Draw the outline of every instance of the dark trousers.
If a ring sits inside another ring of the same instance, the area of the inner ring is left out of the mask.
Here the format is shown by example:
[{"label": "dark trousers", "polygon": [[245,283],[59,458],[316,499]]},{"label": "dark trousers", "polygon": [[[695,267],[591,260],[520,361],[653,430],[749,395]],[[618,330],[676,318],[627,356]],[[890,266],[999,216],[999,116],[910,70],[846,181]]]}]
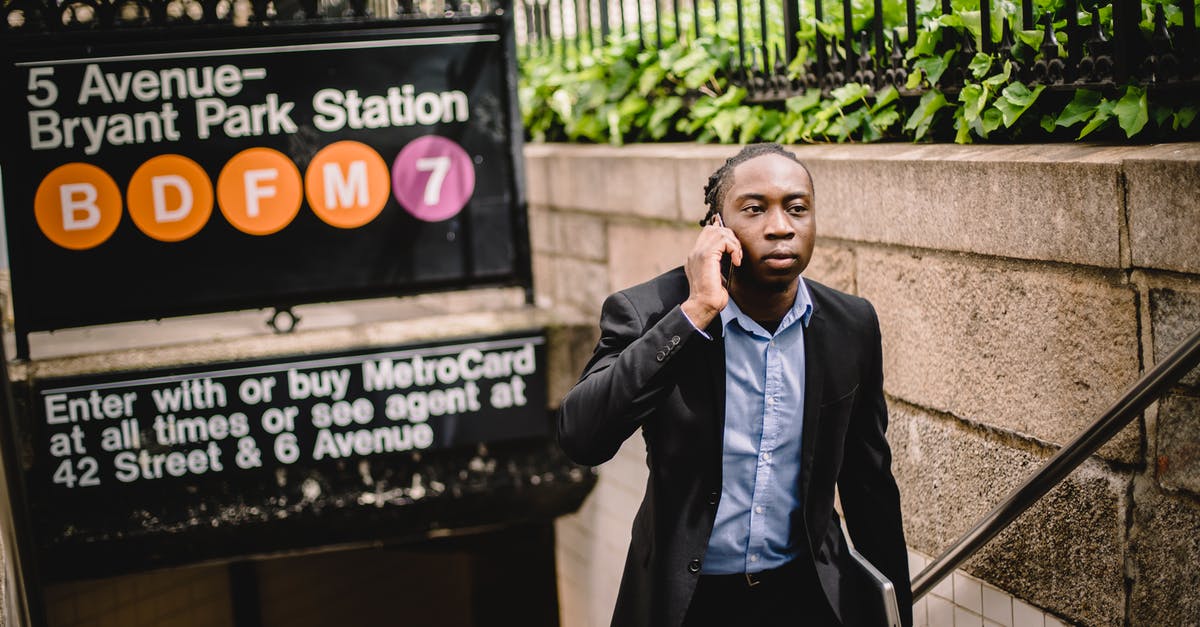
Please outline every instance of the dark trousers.
[{"label": "dark trousers", "polygon": [[749,580],[746,575],[701,575],[684,621],[683,627],[839,627],[839,623],[830,607],[814,571],[804,567],[796,560],[782,567],[762,573]]}]

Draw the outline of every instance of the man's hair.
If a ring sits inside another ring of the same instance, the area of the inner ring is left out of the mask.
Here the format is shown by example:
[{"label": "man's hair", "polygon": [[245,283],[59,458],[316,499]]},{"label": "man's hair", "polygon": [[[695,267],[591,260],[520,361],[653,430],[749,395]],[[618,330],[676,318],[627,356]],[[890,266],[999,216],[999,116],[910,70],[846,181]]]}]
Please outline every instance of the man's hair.
[{"label": "man's hair", "polygon": [[704,190],[707,213],[700,222],[701,227],[707,225],[714,215],[718,214],[724,201],[725,195],[732,181],[733,170],[739,165],[756,157],[767,155],[778,155],[788,158],[802,167],[811,180],[811,174],[795,154],[776,143],[758,143],[746,145],[734,156],[729,158],[723,165],[710,175]]}]

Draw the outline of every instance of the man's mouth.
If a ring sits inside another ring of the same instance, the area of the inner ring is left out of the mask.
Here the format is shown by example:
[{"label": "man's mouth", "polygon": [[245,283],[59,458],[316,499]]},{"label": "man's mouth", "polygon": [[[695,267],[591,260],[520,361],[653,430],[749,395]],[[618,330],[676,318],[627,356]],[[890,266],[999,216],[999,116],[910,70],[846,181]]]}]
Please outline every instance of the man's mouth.
[{"label": "man's mouth", "polygon": [[788,269],[798,263],[798,255],[791,253],[779,251],[781,252],[773,252],[769,253],[763,257],[763,264],[767,267],[773,269]]}]

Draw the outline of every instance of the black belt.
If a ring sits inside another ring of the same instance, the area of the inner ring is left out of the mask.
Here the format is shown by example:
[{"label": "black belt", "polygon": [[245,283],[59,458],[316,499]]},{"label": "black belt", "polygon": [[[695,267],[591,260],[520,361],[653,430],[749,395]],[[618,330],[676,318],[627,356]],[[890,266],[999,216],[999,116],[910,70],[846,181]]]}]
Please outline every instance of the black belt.
[{"label": "black belt", "polygon": [[754,573],[746,573],[711,575],[702,575],[701,578],[721,587],[731,587],[741,589],[758,587],[762,584],[769,584],[765,587],[770,587],[781,581],[797,581],[800,577],[797,561],[794,560],[782,566]]}]

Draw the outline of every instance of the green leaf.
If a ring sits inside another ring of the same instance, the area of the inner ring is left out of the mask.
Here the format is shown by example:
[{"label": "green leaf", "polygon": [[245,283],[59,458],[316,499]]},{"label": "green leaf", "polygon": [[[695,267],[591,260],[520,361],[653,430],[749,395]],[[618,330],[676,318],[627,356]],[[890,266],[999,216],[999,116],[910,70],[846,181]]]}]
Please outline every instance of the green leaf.
[{"label": "green leaf", "polygon": [[942,38],[942,32],[939,30],[922,30],[917,33],[917,39],[913,47],[907,54],[908,59],[929,56],[935,54],[936,49]]},{"label": "green leaf", "polygon": [[1046,114],[1041,117],[1039,123],[1040,127],[1047,133],[1053,133],[1056,127],[1055,125],[1056,117],[1052,114]]},{"label": "green leaf", "polygon": [[1119,124],[1128,138],[1140,132],[1149,119],[1148,113],[1146,91],[1142,88],[1130,85],[1126,90],[1125,94],[1115,105],[1113,111],[1117,115]]},{"label": "green leaf", "polygon": [[821,100],[821,93],[819,89],[809,89],[802,95],[788,98],[785,105],[788,112],[793,113],[802,113],[818,105]]},{"label": "green leaf", "polygon": [[857,101],[862,100],[864,101],[870,90],[866,85],[855,83],[849,83],[841,87],[835,89],[830,92],[833,97],[839,106],[845,107]]},{"label": "green leaf", "polygon": [[959,101],[963,103],[962,116],[966,123],[971,123],[975,121],[979,118],[987,103],[987,92],[981,85],[968,83],[961,90],[959,96]]},{"label": "green leaf", "polygon": [[609,143],[616,146],[622,145],[623,135],[620,128],[620,116],[616,107],[609,107],[606,113],[606,117],[609,133]]},{"label": "green leaf", "polygon": [[957,109],[954,113],[955,122],[954,126],[956,130],[955,143],[962,144],[971,143],[970,133],[969,133],[971,125],[965,118],[963,109]]},{"label": "green leaf", "polygon": [[1033,49],[1038,50],[1041,44],[1043,33],[1041,30],[1016,30],[1015,33],[1018,40]]},{"label": "green leaf", "polygon": [[686,89],[694,90],[697,89],[715,77],[719,68],[719,63],[713,59],[709,59],[704,62],[691,69],[683,78],[682,83]]},{"label": "green leaf", "polygon": [[1104,100],[1098,105],[1094,115],[1081,131],[1076,140],[1082,139],[1094,131],[1102,127],[1112,116],[1113,109],[1116,103],[1115,101]]},{"label": "green leaf", "polygon": [[900,114],[894,106],[874,114],[872,119],[871,124],[882,131],[886,131],[894,125],[900,120]]},{"label": "green leaf", "polygon": [[665,136],[669,128],[669,121],[679,110],[683,105],[683,99],[677,96],[673,96],[655,102],[653,105],[653,112],[647,124],[650,134],[653,139],[660,139]]},{"label": "green leaf", "polygon": [[1189,128],[1196,117],[1198,111],[1196,106],[1184,106],[1174,114],[1172,129],[1176,130]]},{"label": "green leaf", "polygon": [[920,59],[913,63],[914,68],[922,71],[931,86],[936,86],[939,79],[949,65],[949,59],[953,56],[954,51],[950,50],[940,57],[932,57]]},{"label": "green leaf", "polygon": [[956,14],[945,14],[937,17],[935,21],[938,24],[945,27],[964,27],[965,25],[962,17]]},{"label": "green leaf", "polygon": [[736,111],[727,109],[720,112],[710,121],[709,125],[716,134],[720,143],[730,143],[733,137],[736,121]]},{"label": "green leaf", "polygon": [[662,66],[657,63],[652,63],[645,66],[638,80],[638,93],[644,96],[649,96],[651,91],[660,84],[666,75],[666,71]]},{"label": "green leaf", "polygon": [[1011,61],[1006,60],[1001,73],[993,76],[983,81],[983,84],[990,89],[994,89],[1008,82],[1011,75],[1012,66]]},{"label": "green leaf", "polygon": [[1157,127],[1162,128],[1164,127],[1167,121],[1171,119],[1174,113],[1170,107],[1161,105],[1151,105],[1151,115]]},{"label": "green leaf", "polygon": [[917,89],[920,85],[922,81],[923,71],[912,71],[907,77],[905,87],[910,90]]},{"label": "green leaf", "polygon": [[986,75],[992,64],[992,60],[991,56],[985,53],[976,53],[968,67],[976,79],[981,79]]},{"label": "green leaf", "polygon": [[1092,118],[1101,99],[1101,94],[1096,91],[1085,89],[1077,89],[1072,100],[1059,115],[1055,123],[1059,126],[1070,127],[1080,122],[1084,122]]},{"label": "green leaf", "polygon": [[940,90],[933,89],[923,95],[917,106],[905,124],[904,130],[915,130],[914,141],[919,141],[927,133],[937,111],[949,104]]},{"label": "green leaf", "polygon": [[893,85],[889,85],[875,94],[875,103],[871,106],[870,110],[873,114],[886,106],[898,100],[899,96],[898,90]]},{"label": "green leaf", "polygon": [[696,47],[670,65],[670,71],[677,75],[681,75],[685,74],[698,65],[710,59],[708,51],[701,47]]},{"label": "green leaf", "polygon": [[1002,123],[1002,114],[996,109],[992,108],[984,111],[981,120],[981,125],[983,132],[980,134],[985,138],[992,132],[999,128]]},{"label": "green leaf", "polygon": [[650,106],[647,100],[635,94],[632,94],[622,99],[618,105],[618,113],[623,118],[631,117],[646,109]]},{"label": "green leaf", "polygon": [[1036,100],[1045,88],[1045,85],[1038,85],[1031,91],[1023,83],[1014,83],[1007,86],[1001,93],[1001,97],[996,100],[994,107],[1000,111],[1005,127],[1011,127]]}]

